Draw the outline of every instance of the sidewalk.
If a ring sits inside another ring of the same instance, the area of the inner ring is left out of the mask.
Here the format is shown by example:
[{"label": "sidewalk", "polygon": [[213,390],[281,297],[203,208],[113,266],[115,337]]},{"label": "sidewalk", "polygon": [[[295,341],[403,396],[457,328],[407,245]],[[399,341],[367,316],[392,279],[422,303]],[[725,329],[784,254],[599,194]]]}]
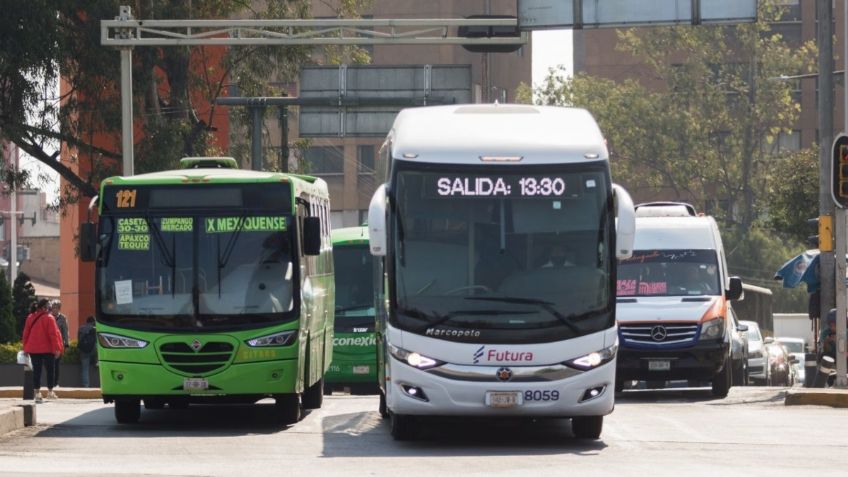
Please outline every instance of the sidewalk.
[{"label": "sidewalk", "polygon": [[[60,399],[101,399],[101,390],[98,388],[78,388],[56,387],[54,391]],[[0,387],[0,398],[15,398],[22,399],[24,389],[20,386],[12,386],[10,387]],[[46,389],[42,388],[42,395],[46,396]]]},{"label": "sidewalk", "polygon": [[786,392],[785,405],[817,405],[828,406],[838,408],[848,408],[848,389],[832,389],[810,388],[792,388]]},{"label": "sidewalk", "polygon": [[[0,387],[0,436],[18,429],[37,424],[36,411],[37,407],[31,400],[23,401],[23,387]],[[60,388],[53,389],[59,399],[101,399],[101,390],[97,388]],[[42,396],[46,395],[46,390],[42,388]]]}]

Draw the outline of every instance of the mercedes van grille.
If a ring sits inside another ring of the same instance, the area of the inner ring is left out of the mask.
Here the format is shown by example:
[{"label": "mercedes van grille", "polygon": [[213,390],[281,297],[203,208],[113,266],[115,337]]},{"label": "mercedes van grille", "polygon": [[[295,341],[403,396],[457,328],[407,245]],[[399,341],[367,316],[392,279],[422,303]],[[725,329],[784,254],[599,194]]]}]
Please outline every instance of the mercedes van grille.
[{"label": "mercedes van grille", "polygon": [[700,324],[658,323],[653,324],[632,324],[634,325],[623,324],[619,325],[621,338],[626,343],[643,344],[668,344],[683,343],[693,341],[697,337]]}]

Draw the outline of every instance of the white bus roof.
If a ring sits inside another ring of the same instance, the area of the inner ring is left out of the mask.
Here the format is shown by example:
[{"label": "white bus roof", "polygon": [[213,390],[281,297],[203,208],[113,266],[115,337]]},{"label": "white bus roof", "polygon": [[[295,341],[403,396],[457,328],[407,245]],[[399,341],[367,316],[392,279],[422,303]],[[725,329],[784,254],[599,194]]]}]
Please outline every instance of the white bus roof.
[{"label": "white bus roof", "polygon": [[392,155],[394,159],[432,163],[481,164],[482,157],[502,159],[497,163],[522,165],[605,160],[609,157],[605,141],[597,124],[589,112],[583,109],[512,104],[468,104],[404,109],[397,116],[390,134],[393,144]]},{"label": "white bus roof", "polygon": [[687,249],[698,250],[713,249],[717,247],[714,236],[715,220],[708,216],[702,216],[690,217],[637,217],[634,250],[664,250]]}]

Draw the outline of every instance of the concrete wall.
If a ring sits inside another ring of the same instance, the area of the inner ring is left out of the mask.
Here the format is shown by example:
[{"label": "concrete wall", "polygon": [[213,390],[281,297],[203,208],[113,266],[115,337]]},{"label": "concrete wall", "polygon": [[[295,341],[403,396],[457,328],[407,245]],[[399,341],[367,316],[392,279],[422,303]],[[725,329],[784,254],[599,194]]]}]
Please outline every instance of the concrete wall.
[{"label": "concrete wall", "polygon": [[51,237],[40,237],[22,238],[20,244],[30,247],[30,260],[20,261],[20,270],[27,274],[32,279],[58,286],[59,282],[60,266],[60,241],[58,235]]}]

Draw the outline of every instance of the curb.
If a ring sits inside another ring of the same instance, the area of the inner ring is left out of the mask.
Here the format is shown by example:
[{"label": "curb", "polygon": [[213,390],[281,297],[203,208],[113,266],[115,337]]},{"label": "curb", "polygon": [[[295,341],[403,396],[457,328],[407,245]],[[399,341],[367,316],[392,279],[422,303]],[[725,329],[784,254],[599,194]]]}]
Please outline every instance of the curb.
[{"label": "curb", "polygon": [[804,390],[793,390],[787,391],[785,399],[785,405],[813,405],[828,406],[838,408],[848,408],[848,390],[840,389],[806,389]]},{"label": "curb", "polygon": [[0,436],[13,431],[29,426],[35,425],[36,421],[36,410],[34,404],[19,404],[6,409],[0,410]]},{"label": "curb", "polygon": [[[56,388],[54,391],[59,399],[101,399],[102,397],[101,390],[98,388]],[[0,398],[17,398],[22,399],[23,395],[23,387],[2,387],[0,390]],[[41,388],[42,396],[46,396],[46,390]]]}]

